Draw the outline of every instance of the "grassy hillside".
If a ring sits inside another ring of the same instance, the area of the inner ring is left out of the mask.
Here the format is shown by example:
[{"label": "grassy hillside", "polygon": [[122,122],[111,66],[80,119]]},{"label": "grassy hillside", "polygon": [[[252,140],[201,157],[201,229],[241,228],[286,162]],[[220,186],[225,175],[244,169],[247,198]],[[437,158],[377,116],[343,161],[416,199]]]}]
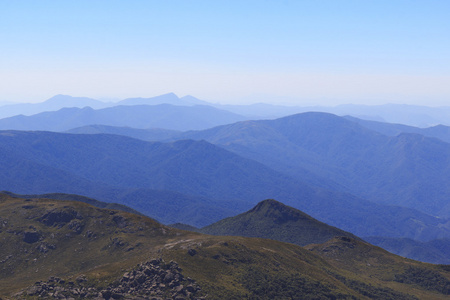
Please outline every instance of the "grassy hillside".
[{"label": "grassy hillside", "polygon": [[[35,298],[46,289],[53,288],[52,296],[57,292],[70,294],[86,292],[93,297],[126,289],[133,293],[142,289],[143,293],[173,293],[185,291],[182,282],[196,291],[199,286],[198,297],[205,296],[209,299],[272,299],[276,298],[317,299],[444,299],[448,297],[448,287],[450,275],[448,268],[419,263],[403,259],[371,245],[348,238],[343,238],[307,250],[299,246],[265,239],[233,237],[211,236],[169,228],[148,218],[114,210],[96,208],[84,203],[46,199],[21,199],[2,194],[0,198],[0,238],[2,242],[0,249],[0,295],[6,296],[25,291],[18,298]],[[150,282],[160,282],[153,287],[146,285]]]},{"label": "grassy hillside", "polygon": [[304,213],[274,200],[266,200],[259,203],[251,210],[242,214],[222,220],[201,229],[200,232],[216,235],[228,235],[254,237],[267,238],[285,242],[293,243],[302,246],[315,243],[323,243],[336,236],[345,236],[357,238],[352,234],[318,221]]}]

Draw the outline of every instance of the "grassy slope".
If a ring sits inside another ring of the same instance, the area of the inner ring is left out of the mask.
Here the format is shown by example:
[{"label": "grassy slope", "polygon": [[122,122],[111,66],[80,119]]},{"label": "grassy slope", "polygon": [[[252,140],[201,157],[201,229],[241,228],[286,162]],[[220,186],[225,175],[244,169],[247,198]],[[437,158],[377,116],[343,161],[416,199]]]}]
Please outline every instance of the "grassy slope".
[{"label": "grassy slope", "polygon": [[[32,284],[38,280],[45,280],[50,276],[57,276],[69,279],[84,273],[91,283],[97,285],[106,285],[140,262],[161,256],[167,261],[176,260],[185,274],[196,280],[211,299],[235,299],[248,298],[252,299],[289,298],[322,298],[365,299],[383,292],[397,299],[413,299],[405,293],[413,293],[427,299],[446,299],[442,293],[426,291],[424,287],[394,281],[396,274],[401,275],[411,266],[423,268],[449,278],[450,273],[438,267],[406,260],[367,244],[360,244],[367,248],[353,247],[360,253],[375,251],[378,256],[370,263],[377,268],[368,268],[358,261],[354,261],[355,254],[342,256],[343,261],[335,262],[336,257],[324,256],[295,245],[269,240],[253,238],[211,236],[168,228],[149,218],[118,211],[96,208],[84,203],[43,199],[19,199],[0,195],[0,259],[0,295],[8,295]],[[355,284],[361,288],[355,289]]]},{"label": "grassy slope", "polygon": [[280,241],[292,243],[303,246],[308,244],[325,242],[330,239],[336,236],[343,236],[356,237],[350,233],[344,231],[321,222],[298,210],[283,204],[277,201],[269,199],[259,203],[252,209],[242,214],[224,219],[201,229],[200,232],[216,235],[235,235],[251,237],[269,238]]}]

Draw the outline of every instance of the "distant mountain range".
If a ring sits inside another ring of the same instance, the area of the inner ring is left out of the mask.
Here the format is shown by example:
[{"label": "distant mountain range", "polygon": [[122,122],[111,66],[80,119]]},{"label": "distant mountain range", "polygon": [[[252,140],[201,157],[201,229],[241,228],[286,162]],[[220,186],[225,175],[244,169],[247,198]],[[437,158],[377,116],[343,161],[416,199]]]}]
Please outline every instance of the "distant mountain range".
[{"label": "distant mountain range", "polygon": [[434,126],[425,128],[420,128],[401,124],[397,124],[381,122],[365,120],[347,116],[346,118],[359,124],[369,129],[383,134],[389,136],[396,136],[402,133],[412,133],[419,134],[424,136],[437,138],[445,142],[450,143],[450,126],[438,125]]},{"label": "distant mountain range", "polygon": [[364,240],[370,243],[378,246],[395,254],[420,261],[437,264],[443,264],[450,265],[450,239],[438,239],[426,242],[415,241],[415,240],[404,238],[369,237],[365,237]]},{"label": "distant mountain range", "polygon": [[173,93],[169,93],[162,95],[158,96],[149,98],[128,98],[123,100],[116,103],[118,105],[124,105],[128,106],[135,105],[151,105],[168,104],[180,106],[185,106],[206,105],[210,105],[212,104],[198,99],[192,96],[185,96],[180,98]]},{"label": "distant mountain range", "polygon": [[[348,192],[379,203],[399,205],[418,209],[430,214],[450,217],[450,204],[447,200],[450,195],[450,188],[446,183],[449,179],[450,171],[448,162],[450,134],[450,128],[442,125],[425,129],[398,124],[390,124],[320,113],[304,113],[274,120],[246,121],[199,131],[180,133],[171,131],[157,134],[153,131],[138,131],[131,128],[103,128],[97,126],[95,132],[104,132],[127,135],[143,139],[164,141],[182,139],[206,140],[242,156],[258,161],[278,171],[292,176],[305,182],[324,188]],[[93,129],[89,127],[69,131],[79,133],[88,133]]]},{"label": "distant mountain range", "polygon": [[313,186],[274,170],[261,163],[243,157],[207,142],[187,140],[169,143],[147,142],[116,135],[84,135],[42,132],[2,131],[0,135],[0,189],[22,194],[51,193],[57,192],[79,194],[105,201],[124,204],[166,223],[182,222],[197,226],[203,226],[246,210],[260,200],[268,197],[278,199],[332,225],[361,236],[406,237],[421,240],[428,240],[450,236],[445,219],[433,217],[412,209],[375,204],[349,194]]},{"label": "distant mountain range", "polygon": [[[450,231],[450,185],[450,127],[445,126],[450,114],[448,107],[426,108],[407,105],[314,107],[290,107],[265,104],[243,105],[224,105],[208,103],[191,96],[179,97],[171,93],[151,98],[130,98],[114,103],[106,103],[88,98],[59,95],[39,104],[7,105],[0,107],[0,117],[12,115],[0,120],[0,129],[63,131],[67,133],[0,131],[0,189],[26,194],[47,193],[65,193],[80,194],[102,200],[124,204],[167,224],[179,222],[201,227],[245,211],[263,199],[273,198],[306,212],[315,218],[363,237],[400,255],[431,262],[445,261]],[[294,113],[309,110],[332,112],[343,116],[320,112]],[[245,235],[243,228],[238,226],[235,232]],[[421,126],[438,125],[425,128],[414,127],[406,124]],[[240,223],[232,218],[234,226]],[[402,123],[386,123],[379,120]]]},{"label": "distant mountain range", "polygon": [[[450,218],[450,204],[448,200],[450,188],[446,183],[450,178],[449,159],[450,145],[446,143],[448,128],[444,126],[424,129],[402,125],[374,122],[322,113],[304,113],[274,120],[246,121],[205,130],[180,133],[171,132],[161,136],[161,140],[174,139],[185,139],[206,140],[246,158],[258,161],[281,173],[287,174],[303,182],[323,188],[352,193],[360,197],[383,204],[391,204],[410,207],[430,214]],[[122,134],[132,135],[136,131],[128,127]],[[77,132],[87,132],[80,127]],[[440,139],[428,137],[433,136]]]},{"label": "distant mountain range", "polygon": [[90,107],[95,109],[104,108],[110,105],[109,104],[93,99],[85,97],[74,97],[63,95],[57,95],[43,102],[39,103],[26,103],[12,104],[4,105],[0,107],[0,118],[5,118],[14,116],[19,115],[23,115],[27,116],[37,114],[42,112],[59,110],[63,108],[77,107],[79,108],[86,107]]},{"label": "distant mountain range", "polygon": [[197,99],[191,96],[187,96],[180,98],[172,93],[162,95],[148,98],[130,98],[122,100],[118,102],[105,102],[90,98],[84,97],[74,97],[67,95],[57,95],[41,103],[17,103],[19,104],[8,103],[0,106],[0,118],[4,118],[19,115],[23,115],[28,116],[44,112],[55,111],[65,108],[79,108],[90,107],[94,109],[99,109],[116,106],[145,105],[151,105],[168,104],[181,106],[202,105],[208,105],[208,103]]},{"label": "distant mountain range", "polygon": [[[242,156],[256,160],[280,172],[308,181],[304,174],[313,174],[320,178],[324,178],[324,187],[331,187],[330,181],[336,182],[334,189],[349,192],[363,198],[383,204],[398,205],[417,209],[430,214],[450,218],[450,187],[447,183],[450,179],[450,144],[434,138],[430,138],[417,134],[403,133],[397,136],[390,137],[369,129],[352,120],[325,113],[304,113],[273,120],[247,121],[196,132],[186,132],[176,138],[181,139],[206,140]],[[310,176],[309,182],[320,186],[320,183],[314,182],[314,177]]]},{"label": "distant mountain range", "polygon": [[237,115],[227,111],[217,109],[210,106],[176,106],[168,104],[151,105],[117,106],[95,110],[89,107],[79,108],[63,108],[57,111],[51,112],[44,112],[30,116],[25,116],[21,115],[2,119],[0,119],[0,129],[25,130],[64,131],[77,127],[99,124],[114,126],[126,126],[138,128],[160,128],[174,130],[185,130],[204,129],[219,125],[245,120],[245,117]]},{"label": "distant mountain range", "polygon": [[179,97],[172,93],[168,93],[160,96],[145,98],[130,98],[115,102],[106,102],[84,97],[73,97],[66,95],[57,95],[41,103],[4,104],[0,108],[0,118],[10,117],[22,114],[28,116],[48,111],[55,111],[65,108],[70,108],[74,107],[79,108],[90,107],[94,109],[100,109],[108,107],[120,106],[151,105],[169,104],[177,106],[186,106],[203,105],[230,112],[243,116],[247,119],[273,119],[295,114],[313,111],[330,113],[342,116],[348,115],[362,119],[369,120],[393,123],[397,123],[420,127],[429,127],[439,125],[450,125],[450,106],[442,107],[432,107],[397,104],[373,105],[341,105],[333,107],[319,106],[288,106],[259,103],[248,105],[228,105],[213,103],[201,100],[191,96]]},{"label": "distant mountain range", "polygon": [[84,126],[75,128],[65,131],[68,133],[81,134],[111,134],[127,136],[134,138],[143,140],[148,141],[166,141],[171,140],[175,137],[180,135],[181,131],[154,128],[146,129],[139,129],[128,127],[122,127],[103,125],[88,125]]}]

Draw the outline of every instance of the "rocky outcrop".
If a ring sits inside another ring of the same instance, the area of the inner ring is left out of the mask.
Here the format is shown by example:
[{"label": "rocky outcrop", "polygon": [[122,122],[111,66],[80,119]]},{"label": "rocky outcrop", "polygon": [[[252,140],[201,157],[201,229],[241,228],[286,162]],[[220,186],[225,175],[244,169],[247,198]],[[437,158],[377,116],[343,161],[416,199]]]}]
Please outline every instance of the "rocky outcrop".
[{"label": "rocky outcrop", "polygon": [[202,294],[200,287],[192,279],[184,277],[177,263],[172,261],[167,263],[160,259],[156,259],[140,264],[132,270],[123,274],[121,278],[105,287],[97,287],[84,276],[80,276],[74,281],[68,281],[55,277],[50,277],[46,282],[40,281],[15,296],[16,300],[25,297],[45,299],[95,299],[99,300],[104,299],[153,299],[157,300],[168,299],[207,299]]},{"label": "rocky outcrop", "polygon": [[76,219],[80,219],[84,218],[82,216],[78,214],[78,212],[72,209],[62,209],[64,210],[57,209],[59,210],[54,210],[47,213],[40,218],[40,221],[44,224],[48,226],[57,226],[61,227],[65,225],[67,223],[76,218]]},{"label": "rocky outcrop", "polygon": [[30,244],[34,243],[40,240],[41,236],[41,235],[39,232],[35,231],[25,231],[23,234],[23,241]]}]

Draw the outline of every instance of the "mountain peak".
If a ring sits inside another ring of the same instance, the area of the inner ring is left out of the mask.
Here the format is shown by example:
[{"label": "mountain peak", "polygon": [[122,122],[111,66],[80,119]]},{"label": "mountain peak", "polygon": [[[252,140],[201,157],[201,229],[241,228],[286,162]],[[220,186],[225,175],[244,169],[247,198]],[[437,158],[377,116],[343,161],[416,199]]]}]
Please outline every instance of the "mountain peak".
[{"label": "mountain peak", "polygon": [[251,237],[267,238],[297,244],[302,246],[315,243],[322,243],[336,236],[347,236],[357,238],[349,233],[321,222],[315,219],[303,212],[272,199],[268,199],[258,203],[255,207],[248,211],[239,215],[222,220],[201,229],[203,233],[218,235],[237,235]]},{"label": "mountain peak", "polygon": [[53,111],[58,110],[65,107],[76,107],[80,108],[84,107],[89,106],[95,109],[103,108],[107,105],[101,101],[94,99],[86,97],[75,97],[68,95],[59,94],[52,97],[40,104],[44,111]]},{"label": "mountain peak", "polygon": [[282,203],[273,199],[267,199],[258,203],[252,210],[260,210],[265,207],[280,207],[285,206],[283,207],[287,206]]},{"label": "mountain peak", "polygon": [[295,220],[299,218],[312,218],[300,211],[286,205],[273,199],[268,199],[258,203],[255,207],[248,212],[248,214],[260,214],[264,217],[272,219],[278,223],[288,222],[290,220]]},{"label": "mountain peak", "polygon": [[152,105],[165,104],[180,105],[181,103],[180,99],[176,94],[172,93],[169,93],[165,94],[149,98],[144,98],[140,97],[136,98],[127,98],[117,103],[120,105]]}]

